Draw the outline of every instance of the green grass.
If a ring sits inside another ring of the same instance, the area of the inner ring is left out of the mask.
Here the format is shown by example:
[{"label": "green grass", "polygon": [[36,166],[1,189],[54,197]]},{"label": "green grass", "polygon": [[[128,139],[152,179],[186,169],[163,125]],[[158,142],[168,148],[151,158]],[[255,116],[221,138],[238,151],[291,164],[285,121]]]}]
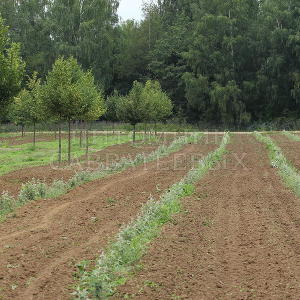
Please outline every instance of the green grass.
[{"label": "green grass", "polygon": [[17,136],[21,135],[21,132],[9,132],[7,133],[0,133],[0,138],[4,138]]},{"label": "green grass", "polygon": [[[58,154],[58,141],[53,141],[49,142],[38,142],[34,150],[32,143],[8,147],[1,147],[0,156],[0,176],[15,170],[26,167],[30,167],[46,165],[57,161]],[[109,136],[95,136],[90,138],[90,152],[97,151],[112,145],[125,143],[131,141],[131,135],[111,135]],[[85,148],[80,148],[79,139],[77,138],[72,140],[72,158],[77,158],[85,154]],[[62,144],[63,160],[67,160],[67,147],[68,143],[66,139],[62,139]],[[141,139],[140,135],[137,139]]]},{"label": "green grass", "polygon": [[[0,223],[6,219],[7,214],[13,213],[16,208],[24,205],[28,202],[43,198],[46,199],[55,198],[66,193],[77,186],[96,179],[102,178],[140,164],[152,161],[181,149],[186,143],[197,143],[203,136],[203,134],[199,133],[188,136],[182,136],[172,141],[170,145],[163,144],[147,155],[143,153],[138,154],[134,159],[131,159],[124,157],[119,161],[114,162],[109,166],[104,168],[100,168],[93,171],[84,170],[76,173],[73,177],[66,181],[60,180],[55,180],[49,185],[42,181],[33,179],[27,183],[23,183],[18,197],[13,197],[5,192],[0,195]],[[114,202],[114,199],[108,199],[108,202]],[[158,141],[155,137],[154,141]]]}]

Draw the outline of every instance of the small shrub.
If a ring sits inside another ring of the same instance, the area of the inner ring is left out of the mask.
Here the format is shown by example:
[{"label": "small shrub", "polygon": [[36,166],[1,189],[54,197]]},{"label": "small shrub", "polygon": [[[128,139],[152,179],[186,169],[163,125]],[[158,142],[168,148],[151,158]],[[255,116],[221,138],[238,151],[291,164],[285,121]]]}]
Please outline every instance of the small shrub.
[{"label": "small shrub", "polygon": [[47,198],[52,198],[57,197],[65,193],[68,189],[68,185],[62,180],[54,180],[52,184],[52,185],[47,188],[47,192],[46,194]]},{"label": "small shrub", "polygon": [[45,197],[46,193],[46,187],[47,187],[45,183],[38,180],[33,179],[33,180],[27,183],[23,184],[22,183],[21,191],[19,195],[19,202],[24,203],[35,200],[41,198]]},{"label": "small shrub", "polygon": [[9,213],[13,211],[16,205],[16,203],[14,197],[10,196],[7,192],[3,192],[0,198],[0,215],[3,215]]},{"label": "small shrub", "polygon": [[185,197],[189,196],[193,194],[195,190],[195,186],[192,184],[186,184],[183,186],[183,190],[182,197]]}]

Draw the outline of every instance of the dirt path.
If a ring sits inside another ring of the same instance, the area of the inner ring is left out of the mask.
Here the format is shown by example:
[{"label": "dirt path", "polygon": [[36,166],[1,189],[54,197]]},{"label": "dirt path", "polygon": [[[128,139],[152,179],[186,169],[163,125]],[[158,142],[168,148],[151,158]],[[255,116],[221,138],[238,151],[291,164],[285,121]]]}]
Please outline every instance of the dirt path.
[{"label": "dirt path", "polygon": [[[139,272],[124,286],[120,288],[119,293],[114,299],[122,299],[127,293],[127,299],[155,299],[232,300],[260,299],[267,300],[300,299],[300,199],[282,185],[275,169],[271,168],[264,147],[252,137],[246,136],[235,136],[232,144],[228,146],[231,153],[227,156],[226,165],[210,173],[198,184],[196,194],[184,201],[184,213],[176,216],[172,224],[165,227],[161,235],[152,245],[148,253],[141,262],[143,269]],[[239,158],[244,156],[243,165],[237,163],[235,155]]]},{"label": "dirt path", "polygon": [[274,140],[279,147],[283,150],[284,154],[287,158],[296,168],[300,170],[300,142],[294,141],[282,134],[274,134],[272,135],[267,135],[270,137]]},{"label": "dirt path", "polygon": [[74,264],[84,259],[94,259],[99,252],[118,231],[121,225],[128,222],[133,218],[148,199],[150,194],[157,196],[172,184],[180,179],[193,165],[195,158],[206,154],[215,148],[216,144],[206,144],[204,139],[199,145],[188,145],[182,150],[169,156],[143,166],[127,170],[121,173],[78,187],[66,195],[57,199],[38,201],[20,209],[15,216],[0,225],[0,283],[2,299],[26,300],[31,299],[48,299],[54,300],[69,299],[70,286],[73,282],[72,277],[75,270]]},{"label": "dirt path", "polygon": [[[4,137],[0,137],[0,144],[3,143],[7,144],[9,146],[15,146],[33,142],[33,134],[26,134],[23,138],[20,134],[20,136]],[[37,133],[36,138],[36,142],[47,142],[54,141],[55,139],[54,133],[49,134],[45,133]],[[67,138],[67,134],[63,134],[62,136],[64,139]]]},{"label": "dirt path", "polygon": [[51,165],[34,167],[24,168],[11,172],[0,177],[0,193],[6,191],[15,196],[19,193],[22,183],[28,182],[34,178],[38,180],[44,181],[49,184],[56,180],[67,180],[73,176],[75,172],[86,168],[87,167],[95,169],[99,166],[100,163],[108,164],[113,161],[117,161],[124,157],[131,158],[133,159],[139,153],[143,153],[148,154],[156,149],[160,145],[155,143],[149,144],[144,144],[133,146],[132,143],[124,143],[126,144],[121,144],[110,146],[99,151],[92,153],[89,158],[90,163],[86,166],[85,157],[79,158],[80,163],[75,163],[72,167],[64,166],[60,167]]}]

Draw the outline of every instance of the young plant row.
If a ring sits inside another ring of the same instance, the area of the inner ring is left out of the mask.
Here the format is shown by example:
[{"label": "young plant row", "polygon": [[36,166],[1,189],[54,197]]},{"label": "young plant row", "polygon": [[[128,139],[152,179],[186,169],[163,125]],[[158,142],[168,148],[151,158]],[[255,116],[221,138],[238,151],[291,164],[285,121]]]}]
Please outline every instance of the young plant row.
[{"label": "young plant row", "polygon": [[92,271],[86,271],[87,262],[79,263],[80,271],[80,277],[79,282],[73,294],[76,299],[105,299],[114,294],[118,286],[124,284],[139,261],[145,253],[151,241],[159,234],[161,227],[171,219],[174,214],[180,212],[180,199],[187,196],[191,195],[195,189],[194,184],[202,178],[217,162],[221,160],[226,151],[226,146],[229,142],[231,136],[226,132],[218,149],[212,152],[202,159],[194,169],[190,170],[186,176],[180,181],[176,183],[156,201],[152,199],[145,205],[138,217],[129,224],[121,229],[117,236],[116,240],[101,254]]},{"label": "young plant row", "polygon": [[0,198],[0,218],[2,218],[9,213],[13,212],[18,207],[22,206],[28,202],[44,198],[54,198],[66,193],[75,187],[90,181],[96,180],[120,171],[145,163],[153,161],[161,157],[166,156],[171,153],[177,151],[186,144],[189,143],[198,142],[203,136],[202,132],[187,136],[182,136],[176,139],[169,145],[161,145],[154,151],[148,155],[143,154],[139,154],[133,159],[122,158],[121,160],[113,163],[109,166],[100,168],[95,171],[82,171],[78,172],[70,179],[66,181],[60,180],[56,180],[50,185],[34,179],[31,181],[22,185],[20,192],[17,198],[10,195],[5,191]]},{"label": "young plant row", "polygon": [[282,131],[284,132],[282,133],[290,139],[294,141],[299,142],[300,140],[300,136],[295,135],[290,132],[286,131]]},{"label": "young plant row", "polygon": [[280,147],[276,145],[276,143],[269,137],[265,136],[258,132],[254,132],[256,139],[265,145],[268,151],[271,164],[274,168],[277,168],[279,173],[286,185],[294,191],[296,195],[300,197],[300,175],[298,171],[287,159],[284,155]]}]

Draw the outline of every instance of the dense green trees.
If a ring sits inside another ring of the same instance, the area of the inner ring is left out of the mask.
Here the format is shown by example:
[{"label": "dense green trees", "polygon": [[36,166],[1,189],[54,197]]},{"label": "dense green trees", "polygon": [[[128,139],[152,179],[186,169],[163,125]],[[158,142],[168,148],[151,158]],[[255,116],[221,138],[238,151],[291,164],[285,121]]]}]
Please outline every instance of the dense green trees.
[{"label": "dense green trees", "polygon": [[118,20],[116,13],[119,1],[114,0],[6,0],[0,0],[0,13],[5,20],[7,25],[11,28],[11,35],[13,40],[22,44],[22,55],[27,64],[27,71],[31,73],[36,70],[44,78],[54,62],[60,56],[74,56],[85,69],[92,69],[97,82],[101,83],[108,89],[113,76],[112,65],[115,30],[115,25]]},{"label": "dense green trees", "polygon": [[118,23],[117,13],[118,0],[3,0],[0,3],[0,12],[11,29],[10,34],[12,41],[22,43],[21,53],[27,64],[27,73],[39,72],[44,80],[52,64],[60,56],[75,57],[85,70],[91,69],[98,85],[102,87],[107,96],[117,89],[122,96],[128,94],[135,80],[145,84],[148,80],[158,80],[162,88],[172,100],[175,113],[192,122],[199,123],[204,122],[225,127],[236,127],[247,126],[253,122],[271,121],[282,117],[299,118],[300,38],[300,15],[299,0],[282,1],[278,0],[160,0],[144,6],[145,17],[140,23],[131,20]]},{"label": "dense green trees", "polygon": [[21,83],[23,76],[25,64],[20,58],[19,53],[20,46],[15,43],[11,43],[9,38],[8,29],[4,24],[2,19],[0,16],[0,119],[5,117],[6,112],[10,99],[17,94],[21,87]]}]

